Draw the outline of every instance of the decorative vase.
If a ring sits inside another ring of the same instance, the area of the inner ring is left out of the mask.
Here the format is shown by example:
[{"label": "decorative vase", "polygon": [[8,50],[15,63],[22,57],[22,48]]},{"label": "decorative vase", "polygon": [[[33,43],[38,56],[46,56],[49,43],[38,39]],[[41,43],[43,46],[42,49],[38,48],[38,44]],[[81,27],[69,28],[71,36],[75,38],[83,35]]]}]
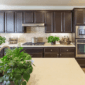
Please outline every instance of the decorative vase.
[{"label": "decorative vase", "polygon": [[51,45],[55,45],[57,43],[55,42],[51,42]]}]

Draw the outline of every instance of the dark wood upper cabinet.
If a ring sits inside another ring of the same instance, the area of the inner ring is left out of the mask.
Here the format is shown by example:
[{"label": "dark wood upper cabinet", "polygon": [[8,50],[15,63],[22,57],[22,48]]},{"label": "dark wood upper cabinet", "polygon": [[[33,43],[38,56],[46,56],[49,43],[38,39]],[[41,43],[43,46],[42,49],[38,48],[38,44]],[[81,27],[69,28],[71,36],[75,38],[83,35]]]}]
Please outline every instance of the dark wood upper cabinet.
[{"label": "dark wood upper cabinet", "polygon": [[4,33],[5,31],[5,13],[4,12],[0,12],[0,33]]},{"label": "dark wood upper cabinet", "polygon": [[12,11],[8,11],[6,12],[5,13],[5,32],[8,33],[14,33],[15,31],[14,16],[14,12]]},{"label": "dark wood upper cabinet", "polygon": [[73,32],[72,31],[72,12],[64,12],[64,27],[63,25],[64,29],[64,32],[69,33]]},{"label": "dark wood upper cabinet", "polygon": [[51,12],[46,12],[45,23],[45,32],[48,33],[53,33],[53,14],[55,13]]},{"label": "dark wood upper cabinet", "polygon": [[63,32],[67,33],[71,33],[72,31],[72,12],[65,12],[61,11],[57,11],[55,12],[54,13],[54,33],[65,33]]},{"label": "dark wood upper cabinet", "polygon": [[78,24],[80,25],[85,24],[84,19],[85,15],[84,14],[84,9],[74,9],[74,13],[75,21],[75,25],[79,25]]},{"label": "dark wood upper cabinet", "polygon": [[45,21],[45,12],[43,11],[41,12],[34,12],[34,23],[44,23]]},{"label": "dark wood upper cabinet", "polygon": [[63,32],[62,25],[62,12],[54,12],[54,32],[57,33]]},{"label": "dark wood upper cabinet", "polygon": [[24,23],[33,23],[34,21],[33,17],[34,19],[34,13],[30,11],[25,11],[24,13],[24,17],[23,17],[24,19]]},{"label": "dark wood upper cabinet", "polygon": [[23,14],[22,12],[15,12],[15,32],[18,33],[23,33],[24,31],[24,29],[22,25],[22,22],[23,18],[22,20]]}]

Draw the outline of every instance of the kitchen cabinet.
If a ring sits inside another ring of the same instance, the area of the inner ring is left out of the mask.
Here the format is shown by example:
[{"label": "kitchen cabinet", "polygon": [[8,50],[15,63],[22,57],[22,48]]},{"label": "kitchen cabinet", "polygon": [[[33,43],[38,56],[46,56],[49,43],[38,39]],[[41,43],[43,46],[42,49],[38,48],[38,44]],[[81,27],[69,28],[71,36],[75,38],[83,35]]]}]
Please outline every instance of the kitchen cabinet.
[{"label": "kitchen cabinet", "polygon": [[14,12],[12,11],[6,11],[5,14],[5,32],[8,33],[14,33],[15,31],[14,16]]},{"label": "kitchen cabinet", "polygon": [[81,59],[76,59],[78,63],[81,67],[85,67],[85,59],[83,58],[79,58]]},{"label": "kitchen cabinet", "polygon": [[24,17],[24,22],[22,22],[26,24],[27,23],[33,23],[34,21],[34,12],[32,11],[26,11],[25,10],[24,15],[23,19]]},{"label": "kitchen cabinet", "polygon": [[59,57],[59,48],[44,48],[44,58],[55,58]]},{"label": "kitchen cabinet", "polygon": [[53,12],[46,12],[45,23],[46,24],[45,27],[45,32],[48,33],[53,33]]},{"label": "kitchen cabinet", "polygon": [[60,58],[64,57],[67,58],[75,57],[75,48],[60,48]]},{"label": "kitchen cabinet", "polygon": [[15,12],[15,33],[23,33],[24,31],[24,27],[22,25],[22,20],[23,22],[22,16],[23,18],[23,13],[21,12]]},{"label": "kitchen cabinet", "polygon": [[0,33],[4,33],[5,31],[5,13],[4,12],[0,12]]},{"label": "kitchen cabinet", "polygon": [[54,12],[54,32],[56,33],[60,32],[59,33],[63,32],[62,25],[62,12]]},{"label": "kitchen cabinet", "polygon": [[39,58],[43,57],[43,48],[32,48],[24,47],[23,50],[25,50],[26,53],[30,54],[32,58],[34,57],[35,58]]},{"label": "kitchen cabinet", "polygon": [[75,25],[81,25],[85,24],[85,11],[84,13],[85,10],[83,9],[79,9],[81,8],[77,9],[74,9],[74,15]]},{"label": "kitchen cabinet", "polygon": [[0,57],[1,59],[4,55],[4,49],[2,49],[0,53]]},{"label": "kitchen cabinet", "polygon": [[34,23],[44,23],[45,21],[45,12],[43,11],[39,12],[41,11],[37,11],[35,12],[34,13]]},{"label": "kitchen cabinet", "polygon": [[64,29],[64,32],[67,33],[71,33],[72,31],[72,12],[64,12],[64,27],[63,25]]},{"label": "kitchen cabinet", "polygon": [[54,33],[71,33],[72,31],[72,12],[67,11],[67,12],[60,11],[56,11],[55,13],[54,11]]}]

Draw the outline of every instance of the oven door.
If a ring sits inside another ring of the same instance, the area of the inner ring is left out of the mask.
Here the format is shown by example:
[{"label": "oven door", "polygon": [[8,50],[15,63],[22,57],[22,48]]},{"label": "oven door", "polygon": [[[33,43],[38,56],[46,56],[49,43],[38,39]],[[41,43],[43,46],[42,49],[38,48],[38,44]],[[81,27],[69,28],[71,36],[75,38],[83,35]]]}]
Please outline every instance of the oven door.
[{"label": "oven door", "polygon": [[85,39],[76,39],[76,57],[81,57],[85,58]]}]

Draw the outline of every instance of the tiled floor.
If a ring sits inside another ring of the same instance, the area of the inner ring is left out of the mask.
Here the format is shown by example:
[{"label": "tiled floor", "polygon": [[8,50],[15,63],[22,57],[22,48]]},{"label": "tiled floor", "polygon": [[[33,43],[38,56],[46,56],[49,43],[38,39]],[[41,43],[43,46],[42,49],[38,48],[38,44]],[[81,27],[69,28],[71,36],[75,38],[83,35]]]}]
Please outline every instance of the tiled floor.
[{"label": "tiled floor", "polygon": [[85,68],[83,68],[82,69],[85,73]]}]

